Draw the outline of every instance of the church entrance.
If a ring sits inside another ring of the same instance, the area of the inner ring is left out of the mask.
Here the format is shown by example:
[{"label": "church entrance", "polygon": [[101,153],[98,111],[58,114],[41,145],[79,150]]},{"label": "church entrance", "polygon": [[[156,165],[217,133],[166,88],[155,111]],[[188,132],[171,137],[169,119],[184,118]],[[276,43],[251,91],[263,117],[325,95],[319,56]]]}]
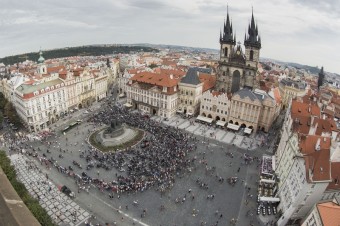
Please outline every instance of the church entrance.
[{"label": "church entrance", "polygon": [[240,88],[240,82],[241,76],[239,71],[237,70],[233,72],[232,82],[231,91],[233,93],[237,92]]}]

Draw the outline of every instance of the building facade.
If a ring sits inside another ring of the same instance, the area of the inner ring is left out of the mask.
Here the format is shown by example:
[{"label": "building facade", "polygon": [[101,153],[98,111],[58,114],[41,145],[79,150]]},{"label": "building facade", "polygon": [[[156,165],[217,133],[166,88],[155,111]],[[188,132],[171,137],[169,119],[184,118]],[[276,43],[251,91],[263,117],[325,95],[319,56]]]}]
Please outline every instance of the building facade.
[{"label": "building facade", "polygon": [[163,117],[169,118],[175,115],[178,107],[178,84],[180,81],[180,77],[175,76],[171,74],[170,75],[163,73],[156,73],[143,71],[136,74],[130,78],[127,87],[127,103],[131,105],[133,109],[137,109],[144,113],[152,115],[157,115]]},{"label": "building facade", "polygon": [[308,87],[306,83],[301,81],[296,81],[292,80],[289,78],[285,79],[282,79],[279,83],[279,88],[282,98],[282,104],[284,108],[287,108],[290,100],[294,98],[303,97],[307,94],[308,90]]},{"label": "building facade", "polygon": [[332,134],[336,128],[332,128],[330,121],[322,118],[320,109],[316,103],[312,102],[305,103],[301,98],[297,100],[292,100],[288,107],[285,120],[281,132],[281,139],[275,154],[275,173],[279,179],[278,188],[275,194],[280,200],[278,208],[281,215],[276,225],[292,225],[297,223],[306,216],[313,206],[325,196],[325,192],[332,181],[331,156],[332,152],[332,145],[334,141]]},{"label": "building facade", "polygon": [[189,68],[189,69],[186,74],[181,80],[178,86],[179,86],[179,101],[178,108],[177,112],[182,113],[186,115],[195,115],[199,113],[200,102],[202,97],[204,83],[200,81],[199,76],[199,71],[195,68]]},{"label": "building facade", "polygon": [[200,111],[200,115],[204,117],[212,118],[216,121],[221,121],[226,122],[228,121],[230,105],[230,101],[226,93],[224,93],[216,91],[212,91],[208,90],[209,91],[204,92],[202,96],[201,106]]},{"label": "building facade", "polygon": [[27,125],[30,131],[35,132],[45,129],[50,125],[58,120],[63,115],[68,112],[67,101],[67,97],[65,83],[60,79],[50,81],[37,84],[23,84],[16,88],[15,95],[13,103],[17,111],[18,115]]}]

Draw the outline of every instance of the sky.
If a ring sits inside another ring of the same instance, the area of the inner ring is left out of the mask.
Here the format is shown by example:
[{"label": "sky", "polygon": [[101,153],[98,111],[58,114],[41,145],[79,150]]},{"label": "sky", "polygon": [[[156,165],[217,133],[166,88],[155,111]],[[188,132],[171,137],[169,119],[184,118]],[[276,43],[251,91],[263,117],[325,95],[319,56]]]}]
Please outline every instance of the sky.
[{"label": "sky", "polygon": [[200,0],[98,0],[94,1],[84,0],[0,0],[0,57],[29,52],[37,52],[40,48],[47,49],[95,44],[128,44],[139,43],[168,44],[219,49],[219,33],[227,13],[228,8],[237,40],[243,44],[245,31],[251,19],[252,6],[262,42],[261,57],[316,66],[324,66],[326,71],[340,73],[340,0]]}]

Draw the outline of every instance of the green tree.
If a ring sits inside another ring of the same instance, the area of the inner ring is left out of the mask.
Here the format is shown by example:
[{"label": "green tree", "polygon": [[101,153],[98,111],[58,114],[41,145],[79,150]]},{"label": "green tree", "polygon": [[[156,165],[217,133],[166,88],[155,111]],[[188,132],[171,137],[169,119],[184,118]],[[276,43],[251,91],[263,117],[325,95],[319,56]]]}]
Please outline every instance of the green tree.
[{"label": "green tree", "polygon": [[1,128],[1,123],[2,125],[4,119],[3,114],[4,113],[0,112],[0,126]]},{"label": "green tree", "polygon": [[158,65],[154,63],[153,63],[148,66],[152,69],[158,67]]},{"label": "green tree", "polygon": [[7,102],[6,98],[4,97],[3,93],[0,92],[0,110],[3,112],[5,106]]},{"label": "green tree", "polygon": [[15,108],[11,102],[7,102],[4,108],[4,115],[6,115],[13,124],[17,127],[21,127],[22,124],[21,123],[19,116],[18,117],[17,112]]}]

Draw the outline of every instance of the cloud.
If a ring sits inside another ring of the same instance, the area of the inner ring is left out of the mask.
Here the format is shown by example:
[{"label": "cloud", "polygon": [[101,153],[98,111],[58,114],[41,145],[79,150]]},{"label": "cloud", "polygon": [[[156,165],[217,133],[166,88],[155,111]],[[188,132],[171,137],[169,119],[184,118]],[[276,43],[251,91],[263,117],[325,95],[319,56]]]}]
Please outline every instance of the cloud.
[{"label": "cloud", "polygon": [[[227,13],[227,2],[223,0],[118,0],[107,0],[89,1],[75,0],[71,1],[63,0],[47,0],[41,1],[19,0],[15,1],[3,0],[0,10],[0,57],[20,53],[39,50],[40,46],[44,49],[102,43],[137,43],[141,42],[171,44],[213,48],[219,48],[218,38],[219,32]],[[229,11],[238,40],[243,43],[244,34],[251,17],[251,8],[254,7],[254,14],[263,41],[261,55],[281,60],[292,61],[313,65],[324,65],[327,70],[340,72],[338,66],[339,52],[334,50],[340,49],[338,39],[340,32],[340,2],[336,0],[273,0],[269,1],[257,0],[229,1]]]}]

